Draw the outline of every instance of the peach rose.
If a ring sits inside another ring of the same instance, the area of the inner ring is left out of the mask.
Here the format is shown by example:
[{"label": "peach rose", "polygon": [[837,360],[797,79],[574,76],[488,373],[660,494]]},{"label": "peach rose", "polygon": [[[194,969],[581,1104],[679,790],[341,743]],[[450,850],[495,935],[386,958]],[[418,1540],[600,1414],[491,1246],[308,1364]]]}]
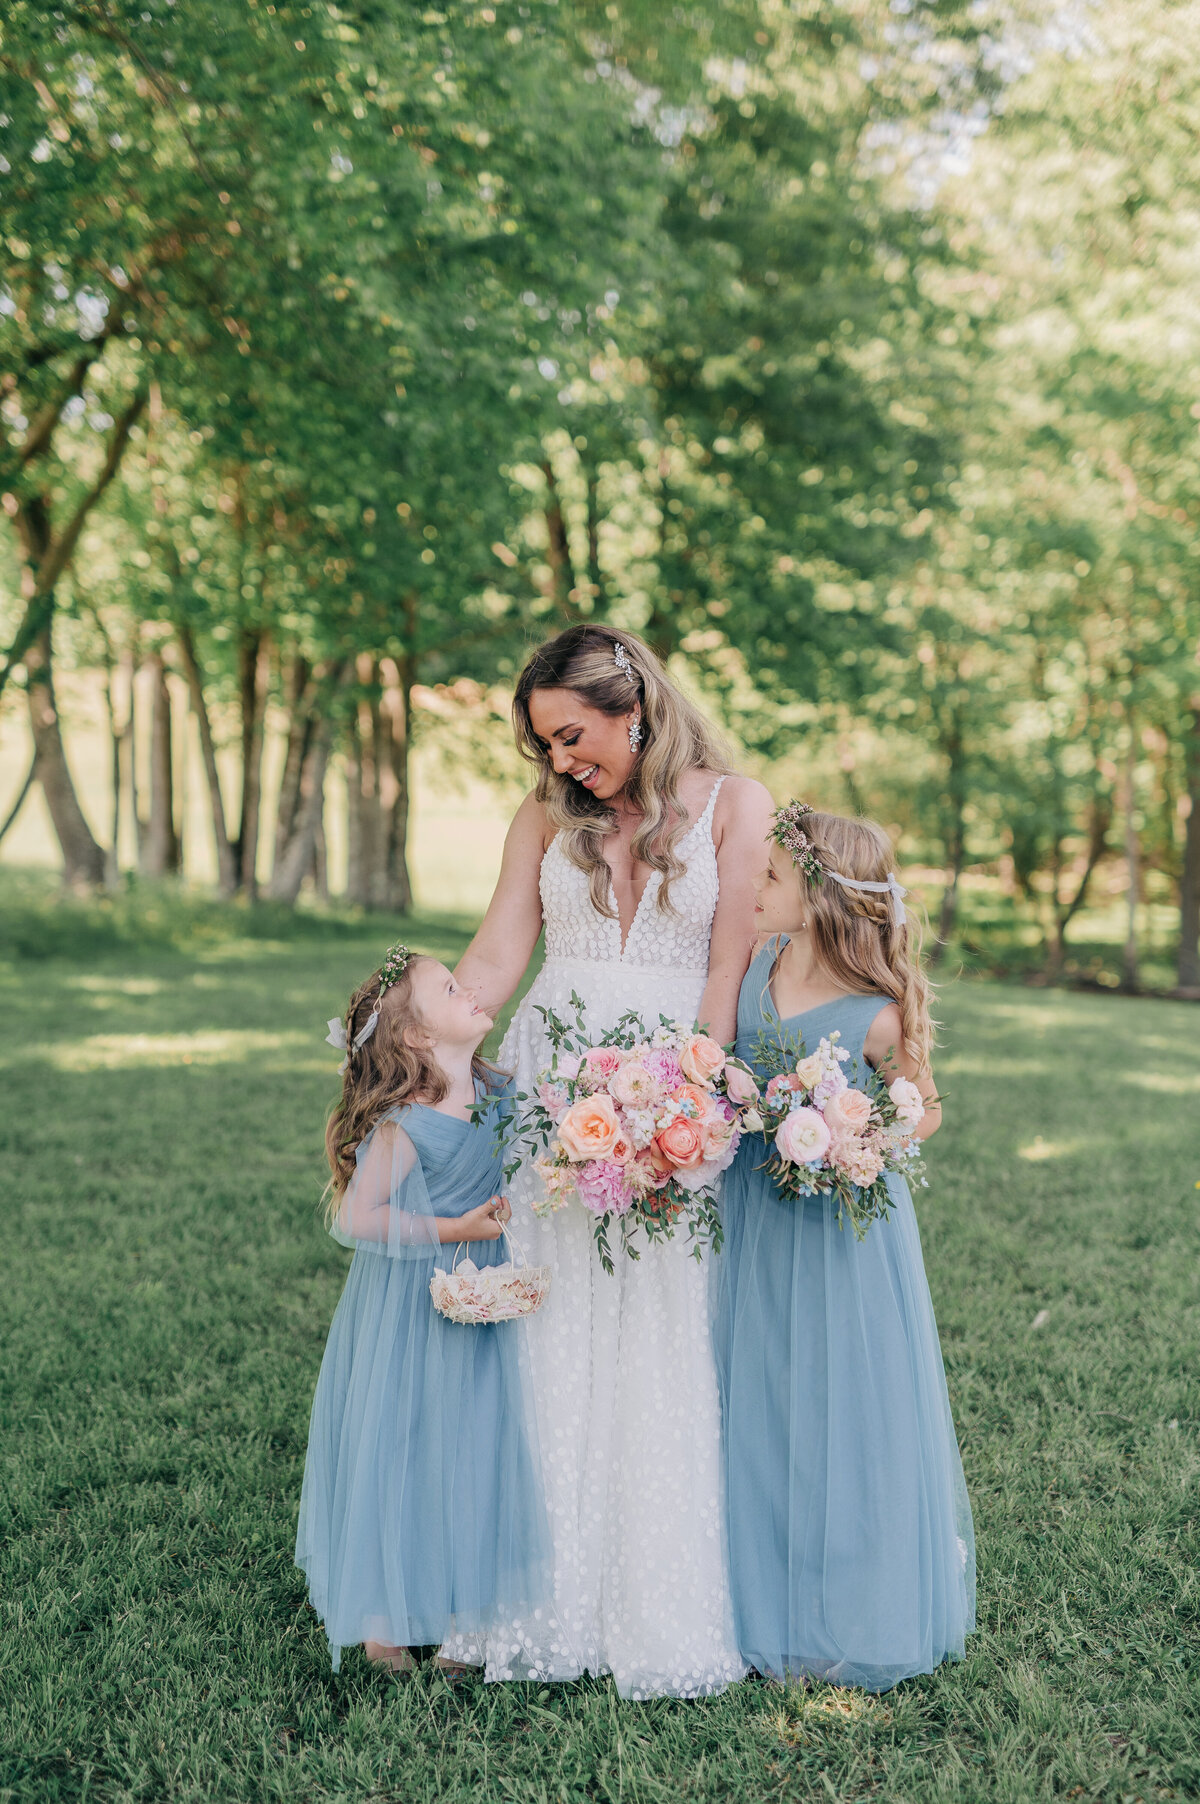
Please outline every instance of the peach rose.
[{"label": "peach rose", "polygon": [[633,1159],[635,1150],[630,1140],[623,1135],[619,1134],[607,1156],[610,1161],[618,1165],[626,1165]]},{"label": "peach rose", "polygon": [[610,1092],[621,1105],[628,1107],[641,1107],[656,1099],[660,1093],[660,1085],[639,1058],[627,1058],[611,1081]]},{"label": "peach rose", "polygon": [[869,1123],[872,1106],[869,1096],[861,1090],[848,1088],[828,1098],[824,1108],[824,1114],[827,1125],[833,1133],[861,1134]]},{"label": "peach rose", "polygon": [[703,1130],[699,1122],[690,1120],[685,1116],[677,1116],[659,1134],[653,1143],[654,1150],[658,1156],[656,1163],[662,1160],[670,1167],[687,1169],[699,1165],[703,1158]]},{"label": "peach rose", "polygon": [[703,1136],[703,1161],[707,1162],[720,1159],[728,1149],[736,1130],[736,1123],[715,1112],[701,1124]]},{"label": "peach rose", "polygon": [[719,1043],[705,1035],[695,1035],[686,1042],[679,1056],[681,1067],[686,1077],[699,1084],[709,1085],[719,1076],[725,1065],[725,1054]]},{"label": "peach rose", "polygon": [[775,1137],[775,1146],[782,1160],[799,1164],[819,1164],[829,1147],[831,1137],[829,1129],[818,1110],[806,1107],[794,1108],[784,1119]]},{"label": "peach rose", "polygon": [[588,1160],[609,1157],[619,1134],[619,1125],[612,1099],[604,1093],[579,1099],[567,1110],[558,1126],[559,1140],[569,1159],[576,1163]]},{"label": "peach rose", "polygon": [[749,1072],[737,1064],[727,1063],[725,1070],[726,1090],[730,1101],[740,1108],[758,1101],[759,1094],[755,1081]]},{"label": "peach rose", "polygon": [[583,1057],[582,1072],[585,1081],[598,1087],[607,1087],[622,1066],[622,1055],[617,1049],[609,1047],[590,1048]]},{"label": "peach rose", "polygon": [[702,1120],[708,1115],[712,1100],[710,1093],[699,1085],[689,1083],[682,1086],[674,1092],[670,1100],[682,1112],[687,1112],[685,1104],[695,1111],[695,1119]]}]

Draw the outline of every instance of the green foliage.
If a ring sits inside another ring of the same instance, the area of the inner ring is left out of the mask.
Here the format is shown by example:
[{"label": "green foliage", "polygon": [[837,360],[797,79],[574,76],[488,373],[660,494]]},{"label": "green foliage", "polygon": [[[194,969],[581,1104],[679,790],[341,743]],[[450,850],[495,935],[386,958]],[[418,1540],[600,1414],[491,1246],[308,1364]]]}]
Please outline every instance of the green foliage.
[{"label": "green foliage", "polygon": [[[350,1653],[337,1679],[290,1557],[311,1390],[346,1263],[320,1230],[321,1128],[336,1080],[322,1025],[380,953],[379,926],[312,938],[302,913],[276,939],[126,946],[4,968],[6,1110],[0,1144],[10,1217],[3,1429],[5,1682],[0,1710],[0,1796],[17,1804],[341,1798],[566,1800],[893,1799],[905,1804],[1190,1798],[1200,1786],[1197,1716],[1196,1346],[1194,1153],[1177,1129],[1200,1072],[1186,1006],[961,985],[944,998],[949,1038],[937,1075],[949,1099],[921,1206],[924,1243],[980,1544],[980,1625],[963,1662],[878,1699],[826,1688],[784,1694],[751,1682],[707,1702],[623,1704],[606,1684],[450,1688],[429,1673],[397,1685]],[[415,943],[451,956],[463,932],[422,921],[405,927]]]}]

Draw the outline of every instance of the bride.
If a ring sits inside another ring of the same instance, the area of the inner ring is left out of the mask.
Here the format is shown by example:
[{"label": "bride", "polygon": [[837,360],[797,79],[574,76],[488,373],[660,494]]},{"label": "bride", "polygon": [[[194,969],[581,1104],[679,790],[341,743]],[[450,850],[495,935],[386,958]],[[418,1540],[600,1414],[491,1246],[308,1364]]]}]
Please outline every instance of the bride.
[{"label": "bride", "polygon": [[[601,1032],[631,1008],[647,1021],[697,1019],[723,1044],[734,1036],[737,997],[753,936],[753,877],[761,866],[771,804],[763,786],[732,773],[717,738],[636,635],[580,624],[536,650],[520,676],[513,703],[518,744],[539,774],[510,827],[495,897],[456,974],[491,1013],[514,994],[544,927],[546,960],[506,1034],[500,1061],[528,1091],[551,1056],[538,1004],[567,1015],[573,990],[583,999],[589,1032]],[[486,1645],[448,1643],[444,1656],[485,1667],[488,1679],[566,1680],[609,1672],[625,1697],[697,1696],[718,1691],[745,1672],[734,1640],[726,1572],[719,1452],[719,1404],[709,1333],[706,1269],[683,1240],[642,1246],[638,1262],[619,1257],[614,1277],[599,1266],[586,1213],[572,1206],[542,1220],[530,1214],[540,1184],[530,1160],[512,1178],[513,1225],[531,1260],[554,1269],[550,1299],[529,1321],[529,1349],[555,1560],[554,1604],[489,1635]]]}]

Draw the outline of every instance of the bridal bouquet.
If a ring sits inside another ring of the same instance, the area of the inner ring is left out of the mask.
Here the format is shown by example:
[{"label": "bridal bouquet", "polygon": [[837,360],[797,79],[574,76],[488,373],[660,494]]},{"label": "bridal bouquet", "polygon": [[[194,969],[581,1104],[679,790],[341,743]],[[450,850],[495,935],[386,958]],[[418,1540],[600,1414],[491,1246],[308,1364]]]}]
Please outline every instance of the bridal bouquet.
[{"label": "bridal bouquet", "polygon": [[637,1259],[634,1231],[641,1226],[650,1240],[670,1238],[685,1223],[698,1258],[706,1245],[720,1249],[722,1233],[715,1195],[716,1177],[730,1165],[744,1130],[760,1128],[757,1085],[749,1069],[698,1028],[663,1018],[651,1031],[634,1012],[625,1013],[613,1029],[593,1041],[584,1026],[582,1001],[572,994],[577,1020],[570,1026],[549,1009],[540,1009],[554,1050],[550,1066],[540,1074],[535,1095],[518,1094],[517,1146],[510,1173],[525,1156],[532,1156],[545,1193],[534,1213],[545,1215],[576,1200],[596,1218],[594,1231],[601,1263],[610,1274],[614,1271],[609,1233],[616,1223],[625,1253]]},{"label": "bridal bouquet", "polygon": [[860,1085],[852,1085],[842,1067],[851,1058],[836,1032],[806,1056],[803,1043],[789,1045],[761,1037],[755,1054],[757,1069],[769,1072],[759,1110],[769,1149],[766,1167],[784,1195],[794,1198],[826,1194],[837,1201],[839,1228],[847,1218],[860,1240],[874,1220],[886,1218],[892,1205],[885,1178],[892,1172],[924,1185],[924,1167],[913,1132],[924,1114],[925,1102],[916,1084],[901,1076],[889,1084],[882,1072],[868,1070]]}]

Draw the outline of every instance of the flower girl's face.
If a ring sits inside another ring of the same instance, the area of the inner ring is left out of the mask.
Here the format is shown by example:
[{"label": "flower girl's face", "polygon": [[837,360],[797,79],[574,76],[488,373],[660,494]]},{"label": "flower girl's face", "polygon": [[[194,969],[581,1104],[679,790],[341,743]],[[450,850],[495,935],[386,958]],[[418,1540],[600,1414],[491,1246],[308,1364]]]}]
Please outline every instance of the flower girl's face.
[{"label": "flower girl's face", "polygon": [[534,690],[528,701],[530,722],[554,770],[572,779],[601,799],[613,798],[626,786],[636,760],[629,741],[629,726],[637,716],[636,710],[627,715],[611,716],[589,705],[576,691],[561,688]]},{"label": "flower girl's face", "polygon": [[794,934],[801,930],[805,920],[804,898],[801,892],[801,881],[789,854],[772,842],[768,865],[754,880],[756,900],[754,923],[758,932]]},{"label": "flower girl's face", "polygon": [[459,983],[446,966],[432,959],[424,959],[414,968],[411,986],[412,1003],[419,1021],[435,1046],[475,1047],[481,1043],[493,1025],[493,1018],[477,1005],[474,992]]}]

